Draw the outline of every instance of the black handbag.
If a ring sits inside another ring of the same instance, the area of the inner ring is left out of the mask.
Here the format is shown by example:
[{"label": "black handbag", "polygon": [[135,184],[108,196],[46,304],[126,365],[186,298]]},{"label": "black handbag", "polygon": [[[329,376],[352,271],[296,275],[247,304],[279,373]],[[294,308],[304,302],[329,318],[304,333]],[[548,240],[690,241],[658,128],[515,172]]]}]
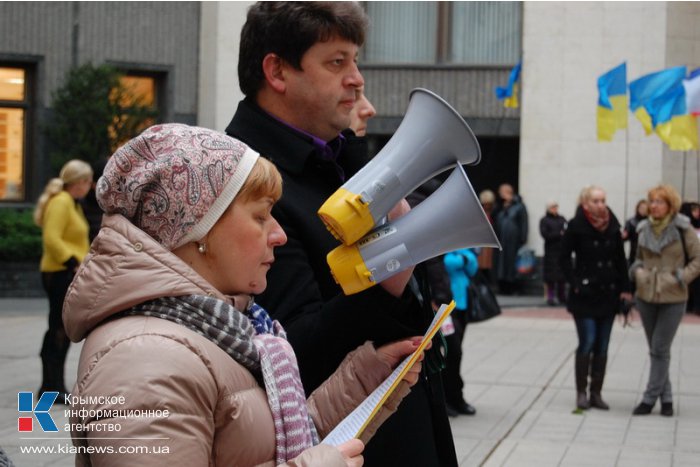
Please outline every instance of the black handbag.
[{"label": "black handbag", "polygon": [[501,314],[501,308],[497,300],[495,295],[488,284],[479,272],[472,279],[468,287],[469,305],[467,313],[467,319],[468,323],[474,323],[484,321],[492,318]]}]

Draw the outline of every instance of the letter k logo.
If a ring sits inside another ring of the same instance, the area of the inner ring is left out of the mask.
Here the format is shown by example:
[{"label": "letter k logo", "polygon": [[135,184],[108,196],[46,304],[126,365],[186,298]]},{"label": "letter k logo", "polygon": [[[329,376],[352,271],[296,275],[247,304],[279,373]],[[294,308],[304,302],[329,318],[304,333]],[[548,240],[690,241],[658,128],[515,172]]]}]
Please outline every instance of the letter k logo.
[{"label": "letter k logo", "polygon": [[[33,403],[33,392],[18,392],[18,412],[23,413],[32,413],[38,422],[43,432],[55,432],[59,431],[49,412],[55,401],[59,392],[44,392],[39,399],[35,407]],[[31,416],[28,417],[18,417],[18,432],[33,432],[33,420]]]}]

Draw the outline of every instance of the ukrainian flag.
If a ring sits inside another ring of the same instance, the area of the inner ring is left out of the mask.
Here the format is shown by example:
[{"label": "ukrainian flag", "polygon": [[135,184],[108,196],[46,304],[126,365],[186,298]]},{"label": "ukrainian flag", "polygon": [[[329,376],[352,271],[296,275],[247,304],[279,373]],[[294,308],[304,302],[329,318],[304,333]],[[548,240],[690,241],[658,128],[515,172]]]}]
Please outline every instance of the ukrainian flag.
[{"label": "ukrainian flag", "polygon": [[597,111],[597,119],[598,141],[611,141],[615,132],[619,129],[623,129],[627,128],[627,98],[626,63],[623,63],[597,78],[599,95]]},{"label": "ukrainian flag", "polygon": [[699,68],[691,72],[689,79],[683,81],[683,85],[686,95],[686,102],[688,113],[696,116],[700,114],[700,68]]},{"label": "ukrainian flag", "polygon": [[641,122],[647,135],[651,134],[653,126],[649,112],[645,105],[681,83],[686,74],[686,66],[680,66],[649,74],[635,80],[629,83],[630,97],[630,109]]},{"label": "ukrainian flag", "polygon": [[511,108],[518,108],[519,104],[518,99],[518,91],[522,61],[520,62],[510,71],[509,79],[506,87],[495,87],[495,93],[498,100],[504,100],[504,107]]},{"label": "ukrainian flag", "polygon": [[700,76],[692,79],[684,80],[680,84],[654,99],[645,106],[650,114],[654,130],[671,150],[685,151],[699,148],[698,139],[698,131],[696,119],[691,112],[691,106],[695,97],[693,93],[700,92]]}]

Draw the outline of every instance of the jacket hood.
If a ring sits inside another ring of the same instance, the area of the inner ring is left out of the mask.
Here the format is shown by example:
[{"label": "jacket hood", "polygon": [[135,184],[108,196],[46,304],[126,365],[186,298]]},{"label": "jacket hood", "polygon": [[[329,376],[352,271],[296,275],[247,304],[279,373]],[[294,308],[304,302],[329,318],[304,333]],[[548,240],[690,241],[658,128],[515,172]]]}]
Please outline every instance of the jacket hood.
[{"label": "jacket hood", "polygon": [[90,250],[68,290],[63,306],[63,321],[68,336],[74,342],[80,341],[94,328],[114,315],[145,301],[160,297],[196,294],[213,296],[231,302],[230,298],[223,295],[184,262],[122,216],[116,215],[105,215],[100,232],[93,242]]},{"label": "jacket hood", "polygon": [[648,219],[641,220],[637,226],[637,233],[640,234],[647,230],[647,235],[639,235],[639,246],[647,248],[658,254],[664,247],[673,242],[681,240],[679,229],[684,230],[691,227],[691,223],[688,217],[682,214],[678,213],[671,221],[667,227],[663,230],[658,238],[651,232],[651,224]]}]

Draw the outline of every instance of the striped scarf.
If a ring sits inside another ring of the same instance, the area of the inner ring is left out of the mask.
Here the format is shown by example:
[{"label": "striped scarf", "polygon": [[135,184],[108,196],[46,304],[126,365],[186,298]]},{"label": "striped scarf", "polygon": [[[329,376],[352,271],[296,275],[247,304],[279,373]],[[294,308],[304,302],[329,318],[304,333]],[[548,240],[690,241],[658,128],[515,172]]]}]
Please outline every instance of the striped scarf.
[{"label": "striped scarf", "polygon": [[276,440],[276,463],[286,463],[320,441],[314,425],[308,413],[305,395],[300,377],[296,358],[292,348],[286,339],[286,334],[278,321],[272,321],[265,310],[252,302],[243,314],[226,302],[207,296],[190,295],[179,297],[164,297],[140,304],[127,311],[126,315],[142,315],[162,318],[184,326],[210,340],[254,374],[262,375],[269,404],[274,420]]}]

